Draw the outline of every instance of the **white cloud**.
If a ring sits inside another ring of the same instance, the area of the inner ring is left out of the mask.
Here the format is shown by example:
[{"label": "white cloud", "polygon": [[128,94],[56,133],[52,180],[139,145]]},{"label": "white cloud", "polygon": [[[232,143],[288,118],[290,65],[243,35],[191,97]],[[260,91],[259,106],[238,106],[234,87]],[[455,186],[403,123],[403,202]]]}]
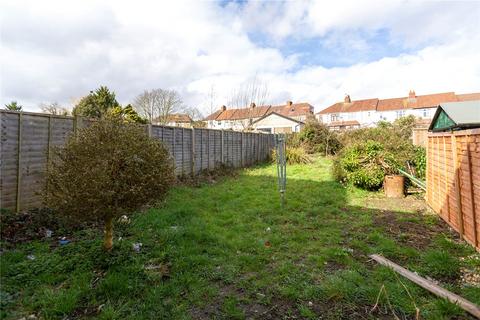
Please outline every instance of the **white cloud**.
[{"label": "white cloud", "polygon": [[[231,4],[223,7],[213,2],[185,2],[113,1],[13,1],[1,3],[1,105],[15,99],[34,111],[40,102],[57,101],[66,104],[101,85],[106,85],[113,89],[122,103],[127,103],[144,90],[158,87],[178,89],[187,104],[202,107],[205,113],[208,109],[208,94],[214,84],[217,104],[225,104],[232,89],[246,79],[257,75],[269,84],[272,103],[281,103],[288,99],[311,102],[319,110],[341,99],[346,92],[355,98],[403,96],[413,87],[418,94],[454,90],[458,92],[480,91],[480,38],[478,34],[480,4],[474,2],[456,3],[434,2],[385,2],[381,6],[376,2],[353,1],[349,2],[250,2],[245,5]],[[370,33],[386,29],[391,36],[390,41],[398,41],[401,47],[416,49],[412,52],[367,63],[357,63],[347,67],[327,68],[321,65],[301,66],[296,53],[286,56],[275,46],[291,37],[299,39],[323,36],[332,50],[346,41],[354,50],[369,50],[368,44],[355,32],[361,29]],[[263,47],[251,41],[248,34],[264,32],[272,44]]]}]

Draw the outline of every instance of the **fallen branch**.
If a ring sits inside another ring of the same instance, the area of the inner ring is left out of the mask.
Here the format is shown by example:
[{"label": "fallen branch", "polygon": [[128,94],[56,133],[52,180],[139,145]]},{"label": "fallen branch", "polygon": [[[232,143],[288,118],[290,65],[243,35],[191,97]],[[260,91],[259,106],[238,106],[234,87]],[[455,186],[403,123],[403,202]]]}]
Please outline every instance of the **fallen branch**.
[{"label": "fallen branch", "polygon": [[453,293],[418,275],[408,270],[377,254],[369,255],[369,257],[381,264],[389,267],[396,272],[420,286],[425,289],[431,292],[440,297],[444,298],[453,303],[456,304],[464,310],[468,312],[478,318],[480,318],[480,307],[477,305]]}]

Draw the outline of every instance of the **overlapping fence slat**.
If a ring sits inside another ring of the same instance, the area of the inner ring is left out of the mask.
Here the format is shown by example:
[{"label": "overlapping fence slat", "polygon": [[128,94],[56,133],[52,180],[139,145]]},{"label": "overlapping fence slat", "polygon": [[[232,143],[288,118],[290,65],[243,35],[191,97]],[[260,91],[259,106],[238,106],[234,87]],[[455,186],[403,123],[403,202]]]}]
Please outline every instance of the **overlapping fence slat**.
[{"label": "overlapping fence slat", "polygon": [[[40,193],[46,185],[44,178],[52,147],[63,145],[70,135],[74,134],[78,128],[87,126],[91,123],[88,119],[25,112],[23,113],[0,110],[0,207],[19,211],[40,206],[41,202]],[[267,160],[274,145],[273,135],[260,133],[247,133],[199,128],[192,129],[188,128],[146,125],[145,130],[151,136],[164,142],[171,154],[175,164],[175,174],[179,176],[197,174],[204,170],[213,170],[221,166],[236,167],[242,167],[252,165]]]},{"label": "overlapping fence slat", "polygon": [[468,242],[480,250],[480,129],[474,129],[451,132],[429,133],[427,141],[427,202],[432,208],[437,213]]}]

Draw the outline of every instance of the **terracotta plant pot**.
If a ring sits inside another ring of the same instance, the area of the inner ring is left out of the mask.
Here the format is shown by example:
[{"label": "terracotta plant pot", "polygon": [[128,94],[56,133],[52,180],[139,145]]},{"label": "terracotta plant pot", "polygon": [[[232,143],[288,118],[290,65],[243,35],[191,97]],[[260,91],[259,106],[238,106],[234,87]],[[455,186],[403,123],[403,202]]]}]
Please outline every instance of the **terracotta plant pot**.
[{"label": "terracotta plant pot", "polygon": [[405,177],[401,175],[386,175],[384,179],[384,190],[386,197],[391,198],[402,198],[405,196],[404,189]]}]

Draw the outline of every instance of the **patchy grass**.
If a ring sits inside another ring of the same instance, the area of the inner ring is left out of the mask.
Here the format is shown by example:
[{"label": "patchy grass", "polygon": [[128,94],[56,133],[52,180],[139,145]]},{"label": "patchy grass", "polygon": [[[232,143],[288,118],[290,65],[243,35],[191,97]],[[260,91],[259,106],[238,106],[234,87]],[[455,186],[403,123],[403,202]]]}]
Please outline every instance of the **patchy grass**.
[{"label": "patchy grass", "polygon": [[[282,211],[276,187],[275,167],[270,165],[243,170],[239,175],[196,187],[180,186],[175,188],[164,203],[143,213],[136,214],[128,226],[117,226],[113,253],[107,254],[101,250],[101,232],[90,229],[74,234],[72,243],[59,247],[51,240],[29,242],[4,250],[1,256],[1,317],[14,319],[33,314],[46,319],[67,318],[134,319],[209,319],[214,318],[245,319],[314,318],[339,319],[393,318],[394,313],[400,318],[414,318],[416,305],[425,319],[470,318],[461,309],[433,295],[368,259],[369,253],[379,253],[412,270],[439,281],[442,285],[476,303],[480,303],[480,288],[461,281],[463,269],[478,272],[480,265],[478,254],[457,239],[441,220],[427,210],[421,199],[412,198],[390,201],[380,194],[344,187],[333,180],[330,173],[331,161],[319,157],[313,164],[288,166],[287,205]],[[143,244],[140,253],[134,252],[131,245],[138,242]],[[33,253],[35,260],[26,259]],[[372,310],[378,298],[379,304]]]}]

